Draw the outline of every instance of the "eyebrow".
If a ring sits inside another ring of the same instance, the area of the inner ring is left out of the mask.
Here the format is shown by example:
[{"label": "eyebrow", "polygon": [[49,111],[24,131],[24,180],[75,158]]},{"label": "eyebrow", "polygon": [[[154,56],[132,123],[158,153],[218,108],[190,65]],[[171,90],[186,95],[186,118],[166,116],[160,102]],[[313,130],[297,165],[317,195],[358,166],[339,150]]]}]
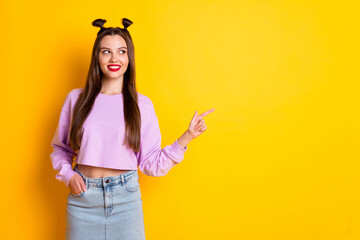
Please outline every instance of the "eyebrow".
[{"label": "eyebrow", "polygon": [[[103,49],[111,49],[106,47],[101,47],[100,50]],[[116,48],[119,49],[123,48],[128,49],[126,47],[118,47],[120,48]]]}]

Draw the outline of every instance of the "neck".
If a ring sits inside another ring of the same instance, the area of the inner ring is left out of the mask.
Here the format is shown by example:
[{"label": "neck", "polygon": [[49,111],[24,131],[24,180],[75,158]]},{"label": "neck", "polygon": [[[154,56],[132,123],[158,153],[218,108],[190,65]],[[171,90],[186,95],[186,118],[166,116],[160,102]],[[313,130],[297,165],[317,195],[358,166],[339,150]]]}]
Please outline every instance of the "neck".
[{"label": "neck", "polygon": [[110,79],[102,78],[101,83],[101,87],[100,92],[106,94],[113,94],[122,93],[123,77],[122,75],[121,78],[115,79]]}]

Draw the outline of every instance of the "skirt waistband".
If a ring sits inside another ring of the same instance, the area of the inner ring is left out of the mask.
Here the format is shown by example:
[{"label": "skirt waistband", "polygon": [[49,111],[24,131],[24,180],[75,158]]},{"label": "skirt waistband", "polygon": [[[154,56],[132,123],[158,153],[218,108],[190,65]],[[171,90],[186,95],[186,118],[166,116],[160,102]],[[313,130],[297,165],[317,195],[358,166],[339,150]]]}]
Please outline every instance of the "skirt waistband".
[{"label": "skirt waistband", "polygon": [[103,177],[99,178],[92,178],[84,176],[84,174],[79,171],[76,164],[73,169],[75,171],[83,178],[86,183],[87,186],[97,187],[102,188],[106,186],[108,186],[120,184],[125,185],[127,181],[128,181],[134,177],[138,177],[138,173],[137,170],[130,170],[124,173],[120,174],[116,176]]}]

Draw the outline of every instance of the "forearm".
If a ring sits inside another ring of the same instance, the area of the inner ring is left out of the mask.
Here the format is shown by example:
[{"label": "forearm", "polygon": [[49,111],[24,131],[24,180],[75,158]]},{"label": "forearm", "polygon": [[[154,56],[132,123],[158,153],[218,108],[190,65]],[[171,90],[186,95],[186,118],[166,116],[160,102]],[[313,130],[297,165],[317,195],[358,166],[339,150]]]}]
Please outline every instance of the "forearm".
[{"label": "forearm", "polygon": [[182,136],[178,139],[177,140],[178,144],[183,147],[185,148],[189,142],[193,139],[192,135],[187,131],[185,131]]}]

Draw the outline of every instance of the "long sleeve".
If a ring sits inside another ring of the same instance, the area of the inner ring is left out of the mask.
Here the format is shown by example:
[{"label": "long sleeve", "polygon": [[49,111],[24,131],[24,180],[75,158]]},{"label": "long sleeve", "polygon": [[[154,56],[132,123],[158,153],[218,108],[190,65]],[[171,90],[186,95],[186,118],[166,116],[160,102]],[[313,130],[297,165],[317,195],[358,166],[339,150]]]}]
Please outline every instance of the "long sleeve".
[{"label": "long sleeve", "polygon": [[145,120],[142,116],[141,141],[140,148],[140,152],[136,154],[138,162],[139,169],[146,175],[151,176],[162,176],[166,175],[169,170],[174,166],[182,161],[184,157],[184,154],[188,148],[186,147],[184,148],[178,144],[177,139],[173,144],[165,146],[162,150],[161,147],[161,134],[158,121],[152,101],[147,97],[146,109]]},{"label": "long sleeve", "polygon": [[70,146],[69,133],[70,124],[71,120],[71,115],[70,92],[66,98],[61,111],[60,117],[54,136],[52,140],[51,145],[53,147],[53,151],[50,156],[52,163],[54,169],[59,172],[55,177],[58,180],[64,182],[68,186],[69,180],[76,172],[72,168],[73,157],[78,155]]}]

